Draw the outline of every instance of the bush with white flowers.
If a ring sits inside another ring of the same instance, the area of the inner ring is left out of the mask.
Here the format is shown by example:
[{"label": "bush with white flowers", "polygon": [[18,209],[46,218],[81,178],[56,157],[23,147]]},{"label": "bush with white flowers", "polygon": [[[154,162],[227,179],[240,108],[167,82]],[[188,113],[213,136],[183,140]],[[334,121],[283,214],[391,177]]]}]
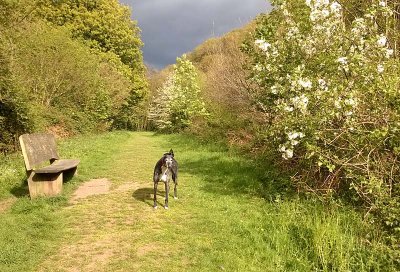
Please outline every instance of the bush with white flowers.
[{"label": "bush with white flowers", "polygon": [[174,66],[173,74],[169,76],[165,83],[163,85],[158,91],[150,108],[148,116],[153,125],[157,129],[163,131],[177,131],[185,128],[189,126],[195,117],[207,115],[205,104],[201,99],[198,75],[196,69],[192,63],[187,58],[185,54],[181,58],[177,58],[177,62]]},{"label": "bush with white flowers", "polygon": [[[369,8],[362,17],[356,18],[350,25],[345,23],[343,7],[337,1],[325,0],[282,0],[273,2],[275,9],[269,14],[259,19],[256,33],[252,41],[245,45],[244,49],[252,58],[252,79],[259,85],[259,89],[254,93],[255,101],[266,115],[265,134],[266,143],[273,147],[284,165],[295,173],[294,180],[299,188],[330,193],[335,192],[353,192],[353,197],[361,201],[372,213],[379,214],[383,213],[386,203],[396,198],[400,204],[400,181],[398,155],[400,151],[400,86],[399,61],[394,57],[393,44],[386,35],[394,17],[392,11],[385,1],[378,1]],[[400,222],[399,217],[388,220],[384,223],[400,234]],[[388,23],[385,25],[377,25],[378,21]]]}]

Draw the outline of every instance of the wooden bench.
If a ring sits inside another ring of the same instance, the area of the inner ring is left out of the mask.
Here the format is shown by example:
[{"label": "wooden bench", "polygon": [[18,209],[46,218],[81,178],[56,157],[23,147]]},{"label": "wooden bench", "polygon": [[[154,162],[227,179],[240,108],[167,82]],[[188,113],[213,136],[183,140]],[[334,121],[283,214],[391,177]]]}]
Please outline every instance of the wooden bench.
[{"label": "wooden bench", "polygon": [[70,159],[60,159],[57,153],[55,137],[53,135],[45,133],[34,133],[32,134],[25,134],[20,136],[19,139],[25,163],[28,178],[28,182],[30,197],[33,198],[37,196],[53,196],[62,193],[63,173],[69,171],[71,175],[75,174],[80,160]]}]

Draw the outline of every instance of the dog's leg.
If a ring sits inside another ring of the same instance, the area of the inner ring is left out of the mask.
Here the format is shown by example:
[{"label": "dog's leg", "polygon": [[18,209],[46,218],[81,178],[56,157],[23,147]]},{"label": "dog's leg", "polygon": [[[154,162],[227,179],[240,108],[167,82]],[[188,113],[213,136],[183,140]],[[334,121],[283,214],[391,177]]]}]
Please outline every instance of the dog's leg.
[{"label": "dog's leg", "polygon": [[178,199],[177,194],[177,183],[174,183],[174,199]]},{"label": "dog's leg", "polygon": [[153,206],[156,210],[157,208],[157,202],[156,198],[157,194],[157,187],[158,183],[156,180],[154,183],[154,204]]},{"label": "dog's leg", "polygon": [[168,204],[169,188],[169,182],[167,178],[167,181],[165,183],[165,189],[166,193],[165,200],[165,209],[168,209]]},{"label": "dog's leg", "polygon": [[172,177],[174,184],[174,199],[178,199],[177,194],[178,177],[178,167],[176,162],[175,160],[175,165],[173,166],[172,173]]},{"label": "dog's leg", "polygon": [[172,177],[174,184],[174,199],[178,199],[177,194],[177,190],[178,180],[177,173],[173,173],[172,176]]}]

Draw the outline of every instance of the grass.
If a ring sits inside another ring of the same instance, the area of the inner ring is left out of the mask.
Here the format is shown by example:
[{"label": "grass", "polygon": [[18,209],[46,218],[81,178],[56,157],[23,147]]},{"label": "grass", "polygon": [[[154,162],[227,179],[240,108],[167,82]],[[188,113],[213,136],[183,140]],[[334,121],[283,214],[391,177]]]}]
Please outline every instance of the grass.
[{"label": "grass", "polygon": [[[382,242],[381,234],[371,226],[365,225],[358,214],[352,210],[334,203],[325,206],[313,198],[305,199],[292,195],[283,198],[275,188],[282,188],[285,178],[271,175],[274,171],[267,165],[261,165],[216,146],[203,146],[192,138],[182,135],[157,135],[150,133],[115,132],[96,136],[85,136],[62,142],[60,148],[61,157],[76,157],[81,159],[78,176],[65,184],[63,196],[49,199],[40,199],[32,201],[20,194],[13,206],[0,214],[0,271],[147,271],[151,270],[182,271],[396,271],[394,264],[381,253]],[[178,192],[179,200],[170,199],[170,210],[162,209],[164,193],[161,187],[158,197],[160,209],[152,209],[152,173],[155,162],[170,148],[174,149],[180,168]],[[80,183],[93,178],[106,178],[112,181],[112,189],[108,194],[92,196],[73,205],[68,203],[68,197]],[[4,188],[0,184],[3,200],[16,191],[21,192],[21,175],[17,174],[14,182],[6,182]]]}]

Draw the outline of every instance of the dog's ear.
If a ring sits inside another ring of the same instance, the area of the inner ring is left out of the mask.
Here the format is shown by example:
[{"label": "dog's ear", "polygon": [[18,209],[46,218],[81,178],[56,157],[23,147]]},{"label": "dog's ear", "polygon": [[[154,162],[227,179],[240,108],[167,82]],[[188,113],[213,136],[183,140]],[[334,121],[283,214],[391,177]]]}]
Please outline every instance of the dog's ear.
[{"label": "dog's ear", "polygon": [[171,148],[169,152],[172,156],[173,157],[174,157],[174,153],[172,149]]}]

